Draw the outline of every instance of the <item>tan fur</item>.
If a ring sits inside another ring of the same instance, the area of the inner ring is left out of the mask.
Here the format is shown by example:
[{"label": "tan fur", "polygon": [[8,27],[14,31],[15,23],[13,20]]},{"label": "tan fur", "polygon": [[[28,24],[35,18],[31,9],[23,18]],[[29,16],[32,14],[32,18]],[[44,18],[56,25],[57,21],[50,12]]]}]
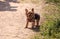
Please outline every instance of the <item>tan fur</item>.
[{"label": "tan fur", "polygon": [[32,29],[35,25],[35,19],[36,21],[37,26],[39,22],[39,20],[36,20],[35,17],[34,8],[32,8],[31,11],[28,11],[28,9],[25,9],[27,19],[26,28],[27,28],[30,21],[32,24]]}]

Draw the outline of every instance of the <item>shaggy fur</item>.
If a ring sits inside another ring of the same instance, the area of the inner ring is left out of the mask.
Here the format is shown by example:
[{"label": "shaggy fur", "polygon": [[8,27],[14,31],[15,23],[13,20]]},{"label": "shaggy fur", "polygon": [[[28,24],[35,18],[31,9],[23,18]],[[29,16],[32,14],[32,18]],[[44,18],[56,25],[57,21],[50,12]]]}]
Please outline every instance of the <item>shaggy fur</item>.
[{"label": "shaggy fur", "polygon": [[25,9],[27,19],[26,28],[28,27],[28,23],[31,22],[32,24],[32,28],[34,28],[36,22],[37,26],[39,26],[39,24],[40,16],[38,14],[34,13],[34,9],[33,7],[31,11],[28,11],[28,9]]}]

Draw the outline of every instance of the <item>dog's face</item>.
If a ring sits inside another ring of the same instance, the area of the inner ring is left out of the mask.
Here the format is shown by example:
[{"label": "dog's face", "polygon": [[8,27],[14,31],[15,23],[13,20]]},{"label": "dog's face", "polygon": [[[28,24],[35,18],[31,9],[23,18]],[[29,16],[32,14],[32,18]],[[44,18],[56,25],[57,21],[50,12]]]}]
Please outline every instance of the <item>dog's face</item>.
[{"label": "dog's face", "polygon": [[34,8],[32,8],[31,11],[28,11],[28,9],[25,9],[26,15],[28,20],[32,21],[34,18]]},{"label": "dog's face", "polygon": [[25,9],[26,15],[28,17],[33,15],[34,13],[34,8],[32,8],[31,11],[28,11],[28,9]]}]

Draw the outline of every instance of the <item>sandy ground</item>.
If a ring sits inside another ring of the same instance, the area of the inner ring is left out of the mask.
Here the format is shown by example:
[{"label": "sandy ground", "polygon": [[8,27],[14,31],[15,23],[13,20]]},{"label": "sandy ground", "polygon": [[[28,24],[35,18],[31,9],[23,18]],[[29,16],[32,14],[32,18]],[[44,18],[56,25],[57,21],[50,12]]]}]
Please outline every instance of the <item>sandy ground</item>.
[{"label": "sandy ground", "polygon": [[[34,31],[30,29],[26,29],[25,28],[26,22],[25,9],[26,8],[30,9],[33,8],[34,8],[36,13],[40,14],[41,18],[42,16],[40,13],[43,5],[36,6],[35,4],[29,3],[10,3],[10,6],[12,6],[11,11],[9,7],[5,10],[3,11],[2,9],[0,12],[0,39],[30,39],[31,36],[34,35],[35,31]],[[29,24],[29,27],[31,28],[31,24]],[[8,8],[9,8],[9,9],[8,10]]]}]

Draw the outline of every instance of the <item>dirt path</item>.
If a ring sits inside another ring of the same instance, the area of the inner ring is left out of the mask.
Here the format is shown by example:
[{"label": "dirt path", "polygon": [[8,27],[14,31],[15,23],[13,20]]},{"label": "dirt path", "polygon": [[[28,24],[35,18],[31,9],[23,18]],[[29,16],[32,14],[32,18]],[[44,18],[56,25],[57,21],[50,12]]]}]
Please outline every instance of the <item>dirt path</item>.
[{"label": "dirt path", "polygon": [[[13,8],[17,9],[14,11],[14,9],[10,11],[0,11],[0,39],[30,39],[30,36],[34,35],[35,32],[33,30],[29,29],[25,29],[26,22],[25,9],[26,8],[30,8],[28,9],[35,8],[35,13],[36,11],[39,15],[40,14],[41,18],[42,16],[40,13],[42,8],[42,5],[36,6],[35,4],[29,3],[18,3],[20,4],[14,3],[10,3],[11,6],[15,6]],[[30,24],[29,27],[31,27]]]}]

